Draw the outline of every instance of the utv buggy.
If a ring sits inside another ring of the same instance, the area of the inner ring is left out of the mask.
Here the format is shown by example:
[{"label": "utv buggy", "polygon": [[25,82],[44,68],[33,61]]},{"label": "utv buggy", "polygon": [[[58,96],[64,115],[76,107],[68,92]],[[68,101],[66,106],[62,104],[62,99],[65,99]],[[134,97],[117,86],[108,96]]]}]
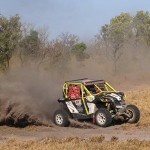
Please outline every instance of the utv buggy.
[{"label": "utv buggy", "polygon": [[69,118],[77,119],[78,120],[82,120],[91,119],[93,122],[102,127],[106,127],[110,125],[111,125],[112,121],[117,119],[120,118],[130,123],[136,123],[139,121],[140,117],[140,113],[138,108],[134,105],[126,104],[125,100],[125,96],[123,92],[116,91],[112,86],[103,80],[90,80],[86,78],[82,79],[79,79],[70,81],[66,81],[63,86],[63,98],[58,99],[58,102],[63,104],[63,108],[55,111],[53,118],[56,125],[64,127],[68,126],[70,122],[69,123]]}]

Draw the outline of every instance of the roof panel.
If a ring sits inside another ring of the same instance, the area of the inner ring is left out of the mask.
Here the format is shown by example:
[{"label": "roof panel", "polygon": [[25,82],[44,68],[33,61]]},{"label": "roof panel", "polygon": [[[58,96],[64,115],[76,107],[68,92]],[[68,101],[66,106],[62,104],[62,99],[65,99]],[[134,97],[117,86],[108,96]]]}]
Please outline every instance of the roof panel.
[{"label": "roof panel", "polygon": [[66,82],[80,83],[82,83],[86,85],[100,83],[104,83],[106,81],[102,80],[93,80],[86,78],[81,78],[83,79],[79,79],[67,81]]}]

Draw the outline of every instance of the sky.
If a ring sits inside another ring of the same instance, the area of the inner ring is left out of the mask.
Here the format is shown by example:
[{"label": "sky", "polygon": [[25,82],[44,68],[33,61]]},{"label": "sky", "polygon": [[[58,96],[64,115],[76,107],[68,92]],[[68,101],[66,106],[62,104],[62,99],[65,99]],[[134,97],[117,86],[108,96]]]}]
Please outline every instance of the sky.
[{"label": "sky", "polygon": [[90,39],[94,37],[99,31],[102,25],[109,23],[110,19],[118,15],[122,12],[127,12],[133,15],[139,10],[150,11],[150,0],[0,0],[0,14],[1,14],[7,17],[12,16],[19,13],[22,22],[27,23],[31,23],[38,27],[47,27],[49,31],[51,39],[55,38],[63,32],[68,32],[77,35],[81,39]]}]

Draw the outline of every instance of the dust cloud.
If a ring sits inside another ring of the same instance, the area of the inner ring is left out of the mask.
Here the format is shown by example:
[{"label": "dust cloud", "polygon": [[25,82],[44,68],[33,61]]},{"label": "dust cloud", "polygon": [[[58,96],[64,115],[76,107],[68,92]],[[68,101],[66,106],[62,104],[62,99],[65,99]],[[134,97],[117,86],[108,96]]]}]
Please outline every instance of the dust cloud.
[{"label": "dust cloud", "polygon": [[149,84],[150,82],[149,78],[150,74],[149,64],[150,62],[150,55],[145,55],[138,53],[131,55],[129,48],[118,62],[118,70],[115,74],[113,71],[113,63],[111,59],[101,56],[103,55],[93,54],[89,59],[82,61],[77,61],[73,56],[70,62],[65,64],[65,66],[60,66],[52,70],[47,70],[47,71],[43,69],[39,70],[32,67],[25,67],[20,69],[12,70],[5,74],[0,80],[0,117],[0,124],[4,124],[17,127],[24,127],[31,124],[40,125],[51,125],[54,111],[59,107],[57,100],[58,98],[62,97],[62,84],[66,81],[74,79],[83,78],[100,79],[104,79],[109,82],[120,90],[126,90],[131,88],[135,88],[136,85],[145,84]]},{"label": "dust cloud", "polygon": [[62,97],[62,86],[64,82],[69,80],[88,77],[89,78],[99,78],[103,77],[104,73],[99,74],[97,71],[98,66],[91,60],[89,61],[79,62],[72,58],[71,62],[64,67],[66,68],[56,68],[50,71],[47,71],[35,69],[37,67],[31,66],[33,67],[26,67],[19,69],[13,69],[6,73],[0,80],[1,84],[0,85],[0,124],[3,125],[5,124],[11,126],[20,127],[24,127],[28,125],[52,125],[53,114],[55,110],[59,108],[60,104],[57,101],[58,98]]},{"label": "dust cloud", "polygon": [[53,111],[57,108],[57,100],[61,94],[61,88],[56,86],[59,84],[55,82],[51,76],[45,74],[38,71],[34,69],[33,70],[29,69],[25,68],[27,69],[22,69],[9,73],[2,79],[1,78],[0,93],[0,109],[1,111],[0,116],[0,120],[1,124],[6,124],[12,126],[16,126],[23,127],[30,124],[38,124],[36,125],[43,124],[46,122],[47,124],[51,123]]}]

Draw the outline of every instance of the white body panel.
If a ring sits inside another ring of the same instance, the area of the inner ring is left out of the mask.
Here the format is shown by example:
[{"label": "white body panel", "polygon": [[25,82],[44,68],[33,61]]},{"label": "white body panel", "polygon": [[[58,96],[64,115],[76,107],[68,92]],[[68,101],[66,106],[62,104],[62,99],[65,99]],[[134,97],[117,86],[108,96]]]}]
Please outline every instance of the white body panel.
[{"label": "white body panel", "polygon": [[66,102],[67,106],[71,113],[80,113],[78,111],[74,106],[71,101],[67,101],[69,102]]}]

